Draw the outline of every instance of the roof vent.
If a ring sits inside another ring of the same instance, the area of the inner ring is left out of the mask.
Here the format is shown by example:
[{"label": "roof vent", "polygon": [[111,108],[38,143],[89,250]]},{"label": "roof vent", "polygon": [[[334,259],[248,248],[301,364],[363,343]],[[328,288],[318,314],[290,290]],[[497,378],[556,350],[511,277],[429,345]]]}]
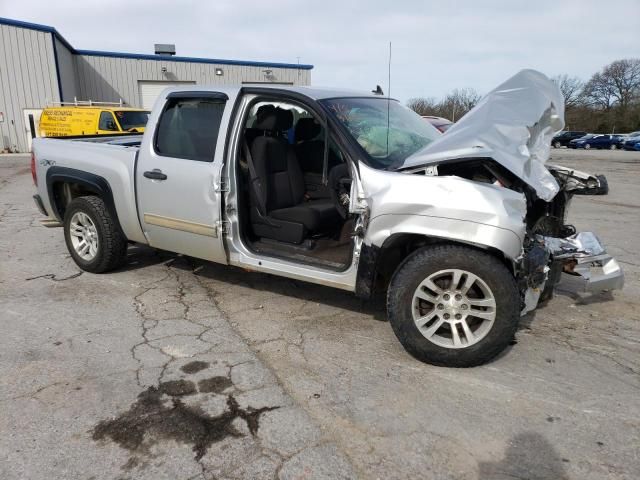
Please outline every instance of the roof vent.
[{"label": "roof vent", "polygon": [[175,44],[154,44],[154,48],[156,56],[157,55],[167,55],[172,56],[176,54]]}]

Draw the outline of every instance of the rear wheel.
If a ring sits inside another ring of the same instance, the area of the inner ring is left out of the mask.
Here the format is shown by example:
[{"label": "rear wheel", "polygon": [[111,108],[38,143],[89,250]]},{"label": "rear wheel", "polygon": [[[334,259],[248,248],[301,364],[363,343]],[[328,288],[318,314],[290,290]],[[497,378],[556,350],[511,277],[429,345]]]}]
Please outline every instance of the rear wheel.
[{"label": "rear wheel", "polygon": [[588,144],[585,144],[584,148],[586,149],[590,149],[591,147],[591,145],[587,143]]},{"label": "rear wheel", "polygon": [[561,148],[562,144],[558,141],[557,141],[553,144],[554,148]]},{"label": "rear wheel", "polygon": [[469,367],[483,364],[501,352],[513,338],[519,321],[520,298],[514,277],[502,262],[487,253],[461,246],[444,245],[423,248],[410,255],[398,268],[391,281],[388,292],[387,305],[389,319],[394,332],[406,350],[417,359],[436,365],[452,367]]},{"label": "rear wheel", "polygon": [[610,150],[615,150],[617,149],[617,145],[613,144],[610,146]]},{"label": "rear wheel", "polygon": [[65,212],[64,223],[64,230],[66,245],[74,261],[82,270],[94,273],[100,273],[115,269],[123,264],[126,257],[127,241],[102,199],[96,196],[87,196],[74,199],[68,206]]}]

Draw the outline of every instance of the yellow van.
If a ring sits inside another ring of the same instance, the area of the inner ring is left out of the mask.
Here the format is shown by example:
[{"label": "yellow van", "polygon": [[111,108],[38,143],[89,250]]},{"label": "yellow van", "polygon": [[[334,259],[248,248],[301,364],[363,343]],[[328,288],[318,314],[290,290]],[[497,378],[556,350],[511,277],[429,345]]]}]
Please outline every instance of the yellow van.
[{"label": "yellow van", "polygon": [[150,112],[142,109],[115,107],[82,106],[69,105],[44,108],[42,112],[39,125],[41,137],[83,136],[124,133],[143,133]]}]

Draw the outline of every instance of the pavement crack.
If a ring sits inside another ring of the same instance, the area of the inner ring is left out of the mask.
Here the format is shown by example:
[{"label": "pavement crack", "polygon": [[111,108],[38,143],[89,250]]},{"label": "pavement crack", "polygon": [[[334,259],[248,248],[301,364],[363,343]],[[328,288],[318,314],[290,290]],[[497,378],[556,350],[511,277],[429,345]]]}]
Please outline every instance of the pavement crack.
[{"label": "pavement crack", "polygon": [[65,277],[59,278],[58,278],[57,274],[45,274],[28,278],[24,280],[29,281],[42,278],[51,280],[57,282],[65,281],[68,280],[79,277],[80,276],[85,272],[81,271],[80,271],[76,273]]}]

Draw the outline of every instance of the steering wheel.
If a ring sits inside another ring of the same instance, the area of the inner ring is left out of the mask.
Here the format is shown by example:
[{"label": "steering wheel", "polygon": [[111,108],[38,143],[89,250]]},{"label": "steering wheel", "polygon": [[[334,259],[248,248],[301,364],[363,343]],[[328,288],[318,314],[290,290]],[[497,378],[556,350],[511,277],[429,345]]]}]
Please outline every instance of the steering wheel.
[{"label": "steering wheel", "polygon": [[334,166],[329,173],[328,178],[328,184],[333,202],[338,212],[343,219],[347,219],[350,199],[349,197],[351,188],[351,179],[348,166],[345,162],[335,166]]}]

